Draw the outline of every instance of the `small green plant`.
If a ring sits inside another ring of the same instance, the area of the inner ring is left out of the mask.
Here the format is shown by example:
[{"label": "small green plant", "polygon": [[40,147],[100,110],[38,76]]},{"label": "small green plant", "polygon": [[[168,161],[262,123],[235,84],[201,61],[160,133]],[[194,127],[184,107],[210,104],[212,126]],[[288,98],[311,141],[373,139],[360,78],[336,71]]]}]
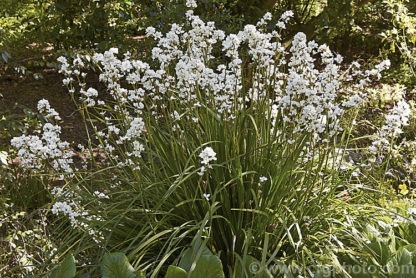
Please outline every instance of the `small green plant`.
[{"label": "small green plant", "polygon": [[76,274],[76,269],[75,260],[72,254],[67,254],[61,264],[58,267],[53,270],[50,276],[52,278],[74,278]]},{"label": "small green plant", "polygon": [[198,234],[194,239],[190,247],[184,252],[182,257],[178,266],[174,266],[172,265],[168,267],[165,277],[166,278],[195,277],[224,278],[223,266],[221,261],[219,257],[213,254],[206,246],[206,242],[202,241]]},{"label": "small green plant", "polygon": [[408,1],[398,0],[400,1],[385,0],[384,3],[391,18],[392,25],[392,29],[384,31],[382,35],[388,47],[390,53],[399,53],[401,58],[407,66],[409,71],[413,76],[413,85],[416,81],[416,17],[414,8],[412,14],[411,5]]},{"label": "small green plant", "polygon": [[[105,254],[101,263],[101,278],[139,278],[144,277],[142,272],[138,272],[134,271],[133,267],[129,263],[127,257],[122,253],[115,253]],[[72,254],[67,254],[61,264],[54,269],[49,277],[52,278],[72,278],[76,277],[76,265],[75,260]],[[79,277],[89,277],[89,275],[85,273]]]},{"label": "small green plant", "polygon": [[[164,277],[167,278],[173,278],[192,277],[197,278],[201,277],[214,278],[224,278],[224,274],[221,261],[218,256],[213,255],[206,246],[202,244],[201,240],[196,237],[193,242],[190,248],[186,250],[180,261],[179,266],[170,265]],[[100,265],[102,278],[138,278],[146,276],[144,271],[135,271],[125,254],[120,252],[111,253],[105,254]],[[52,271],[51,278],[72,278],[76,277],[76,267],[75,260],[72,254],[67,254],[61,264],[59,265]],[[89,277],[89,275],[84,273],[80,277]],[[151,272],[149,275],[154,276]]]},{"label": "small green plant", "polygon": [[[416,245],[407,243],[404,236],[399,238],[392,223],[387,223],[379,220],[377,225],[367,224],[362,230],[357,226],[347,230],[355,234],[361,252],[356,254],[350,253],[338,253],[338,257],[340,264],[344,266],[344,270],[353,277],[358,277],[357,275],[362,275],[360,277],[374,277],[375,274],[378,277],[414,277],[416,263],[415,259],[416,253]],[[404,220],[399,221],[404,225],[408,221]],[[408,235],[406,239],[410,239]]]}]

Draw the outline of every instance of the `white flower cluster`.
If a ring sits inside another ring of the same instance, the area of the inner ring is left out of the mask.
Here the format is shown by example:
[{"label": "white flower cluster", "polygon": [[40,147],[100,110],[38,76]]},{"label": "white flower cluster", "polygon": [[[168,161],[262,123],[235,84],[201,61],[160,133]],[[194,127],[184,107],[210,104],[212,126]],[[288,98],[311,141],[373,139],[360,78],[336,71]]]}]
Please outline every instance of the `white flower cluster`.
[{"label": "white flower cluster", "polygon": [[[300,134],[312,134],[315,142],[322,142],[340,131],[339,121],[345,109],[358,106],[366,96],[362,93],[354,93],[363,89],[373,77],[380,78],[380,73],[390,65],[388,61],[383,62],[371,70],[361,72],[359,63],[353,63],[350,69],[351,73],[344,76],[340,72],[342,57],[331,52],[327,46],[308,41],[305,34],[297,33],[289,47],[284,46],[279,31],[267,32],[265,27],[271,20],[271,14],[266,14],[257,24],[245,26],[243,30],[235,34],[226,35],[222,30],[218,30],[213,22],[204,22],[191,10],[197,7],[196,0],[186,0],[186,6],[191,9],[186,14],[187,24],[172,24],[169,32],[163,34],[152,27],[146,29],[147,36],[156,39],[156,45],[152,50],[152,66],[144,61],[133,59],[129,52],[121,56],[117,47],[91,56],[77,56],[71,61],[64,57],[57,59],[61,64],[60,73],[66,75],[62,83],[68,87],[70,93],[78,93],[81,108],[88,112],[94,112],[100,121],[106,125],[103,129],[94,125],[99,151],[105,154],[105,158],[121,166],[129,166],[138,171],[152,126],[146,126],[149,122],[163,125],[169,135],[185,134],[188,129],[204,124],[203,118],[198,118],[202,110],[207,109],[217,118],[231,123],[244,109],[259,109],[259,104],[267,106],[265,116],[270,122],[271,134],[293,145]],[[46,122],[39,134],[12,138],[12,145],[18,150],[21,166],[38,171],[43,170],[45,163],[57,173],[73,173],[72,153],[68,143],[60,140],[61,127]],[[100,237],[87,223],[98,218],[83,210],[82,206],[75,200],[76,196],[61,192],[56,194],[56,201],[52,208],[52,213],[68,215],[72,225],[86,229]],[[386,123],[377,134],[380,140],[373,143],[375,149],[386,146],[385,140],[395,138],[402,132],[401,128],[408,124],[410,109],[406,102],[400,100],[386,119]],[[205,147],[198,156],[199,164],[198,174],[203,176],[218,158],[212,147]],[[101,92],[87,85],[85,78],[92,64],[100,70],[99,80],[107,89]],[[47,120],[59,121],[60,117],[45,99],[38,103],[38,110],[46,115]],[[294,12],[288,11],[283,14],[276,25],[276,30],[285,29]],[[91,194],[99,203],[109,198],[104,192],[95,191]],[[269,179],[265,176],[259,176],[259,184],[265,184]],[[340,92],[348,96],[344,102],[339,101]],[[348,88],[340,85],[345,81],[352,82]],[[210,201],[211,195],[206,192],[202,196]],[[302,158],[311,159],[306,153]],[[199,128],[200,133],[204,132],[204,128]]]},{"label": "white flower cluster", "polygon": [[[49,171],[50,167],[57,173],[66,174],[74,172],[72,167],[73,161],[72,159],[73,153],[69,146],[69,143],[60,139],[61,127],[50,123],[45,123],[42,128],[40,137],[36,135],[24,135],[12,138],[11,143],[12,146],[18,150],[17,154],[20,159],[19,162],[21,167],[37,171],[46,170],[44,171]],[[58,114],[54,109],[50,108],[49,103],[45,100],[41,100],[38,104],[38,111],[47,113],[48,118],[60,119]]]},{"label": "white flower cluster", "polygon": [[[390,60],[385,60],[380,63],[374,66],[373,70],[366,70],[363,72],[359,63],[355,61],[351,63],[350,67],[343,73],[344,77],[343,91],[342,93],[348,98],[342,102],[341,106],[347,109],[357,107],[361,104],[369,100],[368,91],[372,91],[371,90],[368,85],[374,78],[378,79],[381,77],[381,73],[386,70],[390,67]],[[348,87],[347,85],[349,81],[351,83]],[[379,93],[379,89],[375,91]]]},{"label": "white flower cluster", "polygon": [[[79,92],[80,100],[85,106],[91,110],[98,111],[99,115],[106,124],[106,128],[102,130],[96,130],[96,138],[102,142],[101,150],[105,152],[108,158],[119,161],[120,166],[124,165],[133,166],[139,170],[136,158],[140,158],[143,150],[144,150],[142,134],[145,130],[144,121],[140,116],[144,107],[145,89],[150,90],[154,88],[153,81],[156,76],[162,78],[161,73],[156,73],[150,69],[149,65],[141,61],[131,59],[129,53],[124,54],[124,59],[118,59],[118,48],[112,48],[102,54],[97,53],[92,56],[76,56],[71,65],[66,58],[59,58],[58,61],[61,62],[61,73],[65,74],[64,85],[68,86],[71,93],[77,91],[71,82],[86,75],[82,71],[89,62],[96,63],[102,71],[98,79],[106,85],[107,91],[114,101],[107,101],[110,99],[103,94],[104,99],[101,99],[97,89],[91,87],[87,88],[85,82],[81,82]],[[124,161],[120,161],[119,152],[120,148],[124,149]],[[139,88],[138,84],[142,84]]]},{"label": "white flower cluster", "polygon": [[202,176],[206,171],[208,167],[208,169],[212,169],[211,161],[215,161],[217,160],[215,151],[210,147],[206,147],[199,155],[199,157],[201,160],[200,162],[202,165],[198,174]]},{"label": "white flower cluster", "polygon": [[[294,37],[290,51],[292,55],[288,64],[289,70],[285,92],[278,102],[279,107],[285,112],[284,121],[288,122],[295,123],[293,133],[306,132],[314,134],[321,134],[328,131],[332,137],[339,129],[338,120],[343,111],[337,103],[336,98],[340,84],[339,79],[339,64],[341,60],[334,56],[324,44],[320,46],[313,41],[307,42],[305,34],[299,33]],[[321,56],[321,61],[325,67],[322,71],[318,71],[315,67],[314,53],[319,53]]]},{"label": "white flower cluster", "polygon": [[196,8],[197,6],[197,4],[195,0],[187,0],[186,3],[186,7],[191,8]]},{"label": "white flower cluster", "polygon": [[278,28],[282,29],[286,29],[286,25],[288,22],[294,15],[293,11],[287,11],[283,13],[280,18],[276,25]]},{"label": "white flower cluster", "polygon": [[[202,103],[207,104],[226,119],[232,120],[239,109],[244,109],[247,102],[268,99],[270,103],[276,103],[285,116],[285,120],[296,124],[295,132],[303,131],[320,134],[328,129],[335,134],[338,128],[337,121],[343,110],[334,102],[339,85],[339,64],[342,60],[340,56],[334,56],[326,46],[319,46],[313,42],[308,43],[304,34],[300,33],[295,36],[289,54],[282,45],[280,35],[275,31],[270,33],[260,30],[271,18],[271,14],[266,14],[257,25],[247,25],[240,33],[226,36],[223,31],[216,29],[213,22],[204,22],[192,12],[187,12],[190,30],[186,30],[184,25],[172,24],[170,31],[165,36],[152,27],[147,28],[147,35],[157,39],[157,45],[152,50],[152,56],[159,64],[159,68],[153,69],[146,63],[131,59],[127,53],[122,61],[117,58],[118,50],[113,48],[103,54],[94,54],[93,59],[103,71],[100,75],[100,80],[105,83],[110,94],[117,102],[114,110],[131,118],[128,123],[135,117],[127,107],[136,107],[135,113],[140,114],[144,107],[144,97],[152,100],[151,111],[157,117],[165,117],[159,113],[165,110],[169,102],[182,103],[184,111],[170,112],[174,121],[176,114],[185,115],[183,120],[197,123],[193,111],[199,108]],[[242,63],[241,52],[247,46],[251,62],[254,67],[251,86],[244,90],[242,82],[245,69]],[[217,42],[222,42],[222,50],[228,59],[227,63],[218,65],[214,68],[209,67],[214,59],[213,50]],[[87,106],[94,106],[97,92],[91,88],[86,91],[81,91]],[[62,65],[61,72],[72,78],[73,73],[66,59],[61,59]],[[324,68],[321,72],[315,68],[315,53],[320,53]],[[280,29],[294,14],[290,11],[283,14],[279,21]],[[359,102],[357,97],[344,105],[350,107]],[[122,87],[122,82],[124,78],[134,89]],[[187,6],[195,7],[195,1],[188,1]],[[73,67],[79,68],[82,62],[73,63]],[[180,125],[174,125],[173,129],[181,131]],[[288,66],[286,59],[288,53],[291,57]],[[285,71],[289,65],[289,74]]]},{"label": "white flower cluster", "polygon": [[110,199],[110,197],[104,193],[103,192],[95,191],[94,191],[93,195],[100,199]]},{"label": "white flower cluster", "polygon": [[51,209],[51,212],[54,214],[58,215],[61,213],[65,215],[69,218],[72,225],[75,226],[78,224],[78,220],[77,219],[79,215],[74,209],[75,204],[72,200],[72,202],[55,202]]},{"label": "white flower cluster", "polygon": [[61,119],[57,111],[51,107],[48,100],[44,99],[43,99],[39,101],[37,105],[37,108],[40,113],[45,114],[45,118],[48,120],[52,120],[52,119],[56,121],[60,121]]},{"label": "white flower cluster", "polygon": [[90,88],[85,91],[82,88],[80,92],[83,97],[83,101],[86,105],[88,107],[94,107],[96,104],[95,98],[99,97],[98,96],[98,92],[97,90],[93,88]]},{"label": "white flower cluster", "polygon": [[390,114],[386,115],[386,121],[380,132],[381,137],[386,137],[395,138],[399,135],[403,133],[402,126],[409,126],[409,118],[411,111],[409,104],[406,101],[402,100],[396,104],[390,112]]},{"label": "white flower cluster", "polygon": [[[56,215],[60,215],[60,214],[64,215],[69,218],[69,219],[73,228],[80,228],[87,231],[94,241],[98,243],[102,242],[104,238],[102,232],[96,230],[90,227],[88,223],[94,221],[98,221],[102,220],[101,217],[93,216],[89,215],[87,211],[79,212],[82,210],[79,205],[79,204],[73,201],[58,201],[54,203],[51,209],[51,212]],[[109,196],[103,195],[99,195],[98,198],[106,198]]]},{"label": "white flower cluster", "polygon": [[[65,75],[66,77],[67,78],[63,79],[63,83],[65,86],[69,86],[74,80],[71,75],[73,74],[73,71],[71,69],[71,65],[70,65],[65,57],[62,56],[57,59],[57,60],[60,64],[60,68],[59,73],[61,73]],[[73,90],[71,87],[70,92],[73,92]]]},{"label": "white flower cluster", "polygon": [[381,128],[377,134],[375,135],[375,139],[369,149],[373,153],[382,152],[386,152],[392,147],[391,144],[399,135],[403,133],[402,127],[409,125],[409,118],[411,114],[411,110],[409,104],[404,100],[402,100],[397,102],[395,106],[391,109],[389,114],[385,116],[385,124]]},{"label": "white flower cluster", "polygon": [[[129,128],[124,136],[120,137],[118,144],[123,144],[123,142],[130,142],[132,147],[132,150],[127,152],[127,156],[132,157],[140,158],[142,153],[144,150],[144,145],[140,142],[142,135],[142,134],[145,130],[145,126],[144,122],[142,118],[135,118],[130,122],[130,126]],[[129,164],[133,166],[137,169],[139,169],[139,165],[135,164],[130,160],[129,159]]]},{"label": "white flower cluster", "polygon": [[[56,187],[51,190],[51,193],[54,197],[56,201],[54,203],[51,209],[51,212],[56,215],[63,215],[67,217],[70,221],[72,227],[76,228],[80,228],[89,233],[89,234],[96,243],[100,243],[105,238],[102,232],[92,228],[91,223],[96,222],[102,221],[102,217],[94,215],[84,209],[80,201],[80,196],[72,190],[64,190],[60,187]],[[98,201],[104,199],[109,199],[109,196],[96,190],[93,194],[97,199]]]},{"label": "white flower cluster", "polygon": [[[121,165],[129,165],[139,169],[137,162],[143,152],[146,141],[145,117],[151,117],[170,127],[174,134],[184,134],[187,128],[196,127],[201,123],[198,118],[200,107],[207,107],[219,117],[227,121],[233,121],[242,110],[246,109],[248,104],[262,103],[269,106],[265,116],[270,119],[273,134],[282,135],[276,127],[277,122],[287,127],[285,139],[292,144],[296,135],[304,133],[311,134],[314,141],[321,142],[326,141],[340,131],[339,120],[345,109],[358,106],[363,100],[364,95],[346,93],[350,97],[341,104],[338,97],[341,90],[346,90],[341,84],[346,77],[348,82],[361,77],[359,83],[348,86],[356,90],[361,88],[370,81],[370,77],[378,77],[381,71],[390,65],[388,60],[376,66],[374,70],[361,72],[359,63],[353,63],[350,74],[345,77],[340,73],[341,56],[333,54],[326,45],[319,45],[313,41],[308,42],[305,34],[299,33],[295,36],[290,47],[285,47],[278,31],[268,32],[264,28],[271,19],[271,15],[267,14],[255,25],[247,25],[241,32],[227,35],[216,28],[214,22],[205,22],[195,15],[193,9],[186,12],[187,24],[172,24],[169,32],[163,34],[151,26],[146,29],[147,36],[155,38],[157,44],[152,50],[153,67],[143,61],[132,59],[130,53],[126,53],[121,59],[117,48],[112,48],[103,53],[97,53],[92,56],[77,56],[71,63],[64,57],[59,58],[62,73],[66,76],[64,84],[69,86],[71,92],[76,92],[71,83],[86,75],[80,71],[91,61],[101,70],[99,79],[106,87],[108,95],[102,101],[96,89],[88,88],[81,81],[80,99],[89,109],[97,111],[106,125],[105,129],[97,130],[96,134],[106,155]],[[287,11],[281,17],[277,25],[277,29],[284,29],[294,12]],[[185,3],[190,8],[196,8],[196,1],[190,0]],[[120,156],[120,149],[126,155]]]},{"label": "white flower cluster", "polygon": [[378,79],[381,77],[381,73],[386,70],[390,67],[390,62],[389,60],[385,60],[380,63],[374,66],[374,68],[370,70],[365,70],[364,73],[361,69],[360,70],[361,66],[357,61],[352,62],[348,70],[349,71],[351,71],[350,74],[346,75],[346,81],[353,81],[358,80],[358,82],[354,84],[353,85],[352,87],[356,90],[364,90],[368,85],[371,81],[371,80],[375,78]]}]

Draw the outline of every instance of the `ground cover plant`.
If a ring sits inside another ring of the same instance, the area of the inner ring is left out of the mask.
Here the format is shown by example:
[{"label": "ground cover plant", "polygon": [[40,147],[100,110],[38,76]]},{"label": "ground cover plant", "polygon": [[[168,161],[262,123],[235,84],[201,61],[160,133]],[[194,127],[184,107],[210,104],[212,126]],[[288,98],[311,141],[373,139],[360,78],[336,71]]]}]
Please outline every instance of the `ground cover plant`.
[{"label": "ground cover plant", "polygon": [[0,269],[9,276],[94,277],[203,277],[278,277],[413,277],[416,251],[414,190],[415,152],[413,100],[404,86],[380,85],[380,77],[391,66],[388,60],[366,67],[356,62],[348,64],[328,47],[309,40],[304,33],[298,33],[292,38],[283,37],[294,12],[284,12],[269,28],[273,18],[268,12],[254,25],[247,25],[239,32],[228,34],[196,15],[196,2],[188,1],[184,24],[171,24],[169,32],[163,33],[152,27],[147,28],[146,35],[156,41],[151,51],[152,61],[145,61],[114,48],[89,55],[76,54],[58,58],[64,85],[81,115],[88,141],[68,142],[62,139],[62,117],[46,99],[41,99],[32,117],[16,129],[24,133],[10,139],[11,148],[0,151],[1,171],[2,210]]}]

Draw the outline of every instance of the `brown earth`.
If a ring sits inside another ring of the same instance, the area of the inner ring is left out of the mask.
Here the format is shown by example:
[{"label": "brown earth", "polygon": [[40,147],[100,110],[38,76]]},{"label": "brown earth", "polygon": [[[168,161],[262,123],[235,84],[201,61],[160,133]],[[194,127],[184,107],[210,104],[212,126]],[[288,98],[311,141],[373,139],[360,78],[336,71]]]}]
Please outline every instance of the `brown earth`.
[{"label": "brown earth", "polygon": [[[76,107],[66,89],[62,84],[62,75],[58,73],[57,69],[50,67],[39,67],[27,68],[30,73],[20,74],[13,68],[13,64],[5,65],[0,65],[0,114],[13,115],[13,118],[22,119],[25,114],[25,108],[37,112],[37,102],[42,99],[47,99],[55,110],[60,114],[62,121],[60,124],[62,128],[62,138],[68,142],[77,144],[85,141],[86,135],[85,128],[81,117],[77,111]],[[33,74],[41,75],[41,78],[34,78]],[[14,64],[20,63],[17,57]]]}]

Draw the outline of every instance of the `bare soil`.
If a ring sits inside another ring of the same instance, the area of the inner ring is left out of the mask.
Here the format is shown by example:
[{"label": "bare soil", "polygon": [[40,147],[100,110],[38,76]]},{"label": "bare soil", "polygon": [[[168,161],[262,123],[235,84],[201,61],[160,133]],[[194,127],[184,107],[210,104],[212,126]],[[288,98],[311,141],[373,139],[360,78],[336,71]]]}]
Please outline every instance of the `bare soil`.
[{"label": "bare soil", "polygon": [[[25,56],[29,56],[34,51],[28,50],[23,55],[15,57],[11,64],[5,65],[0,64],[0,112],[13,115],[17,118],[23,118],[25,114],[24,110],[29,109],[35,112],[37,111],[37,102],[42,99],[47,99],[55,110],[59,113],[62,120],[60,124],[62,128],[61,138],[69,142],[76,144],[85,142],[86,138],[85,128],[82,119],[67,90],[62,84],[62,75],[58,73],[57,68],[43,66],[43,67],[35,66],[26,70],[32,73],[21,74],[17,72],[14,67],[23,61],[23,64],[28,64]],[[43,76],[40,78],[34,78],[33,73]],[[33,55],[34,59],[39,59],[39,56]],[[46,59],[53,59],[50,56]]]}]

